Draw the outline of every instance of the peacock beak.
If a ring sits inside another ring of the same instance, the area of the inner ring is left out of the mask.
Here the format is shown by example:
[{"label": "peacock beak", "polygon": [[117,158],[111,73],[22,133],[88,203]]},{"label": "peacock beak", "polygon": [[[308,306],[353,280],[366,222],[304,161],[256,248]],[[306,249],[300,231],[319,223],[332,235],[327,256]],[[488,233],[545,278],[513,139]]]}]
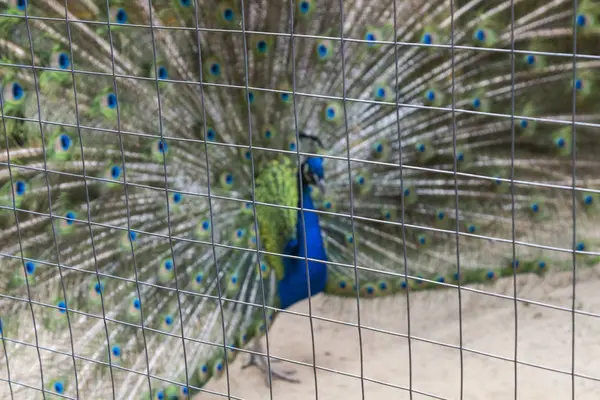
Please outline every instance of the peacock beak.
[{"label": "peacock beak", "polygon": [[317,185],[322,194],[325,194],[326,192],[326,183],[324,179],[320,179],[317,183]]}]

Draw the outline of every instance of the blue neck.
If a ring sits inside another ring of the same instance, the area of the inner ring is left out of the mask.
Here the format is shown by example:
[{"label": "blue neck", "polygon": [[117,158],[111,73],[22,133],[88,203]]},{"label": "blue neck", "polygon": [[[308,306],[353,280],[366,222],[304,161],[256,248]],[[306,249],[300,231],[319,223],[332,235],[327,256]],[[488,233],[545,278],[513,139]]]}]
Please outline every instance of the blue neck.
[{"label": "blue neck", "polygon": [[307,261],[304,257],[327,261],[319,220],[319,214],[306,211],[315,209],[309,187],[304,184],[302,196],[304,211],[298,211],[297,234],[297,240],[288,244],[284,253],[300,257],[304,259],[294,259],[284,258],[284,266],[285,272],[284,277],[279,283],[280,307],[284,309],[308,297],[308,290],[307,263],[310,280],[310,292],[311,296],[324,291],[327,279],[327,264],[313,261]]}]

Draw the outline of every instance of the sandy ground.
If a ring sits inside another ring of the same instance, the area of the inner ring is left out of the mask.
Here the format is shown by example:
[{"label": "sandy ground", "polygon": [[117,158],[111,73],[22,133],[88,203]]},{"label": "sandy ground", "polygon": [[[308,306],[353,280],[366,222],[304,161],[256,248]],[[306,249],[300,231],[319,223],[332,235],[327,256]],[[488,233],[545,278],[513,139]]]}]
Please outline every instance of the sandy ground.
[{"label": "sandy ground", "polygon": [[[409,368],[408,340],[401,336],[407,333],[406,296],[361,301],[361,325],[381,330],[362,329],[362,340],[364,375],[366,379],[362,388],[360,377],[358,328],[320,320],[313,320],[316,361],[317,369],[315,381],[309,320],[306,316],[281,314],[270,331],[269,346],[272,355],[312,365],[308,367],[284,362],[275,366],[281,369],[295,369],[299,384],[275,381],[272,388],[272,399],[301,400],[317,398],[351,400],[364,399],[409,399],[408,386],[411,369],[413,390],[449,399],[460,399],[461,366],[459,349],[436,343],[459,347],[458,296],[456,290],[414,293],[410,297],[412,362]],[[515,363],[505,360],[514,358],[515,338],[514,301],[474,292],[462,291],[462,325],[463,347],[463,380],[464,399],[513,399],[515,387]],[[517,339],[518,360],[517,373],[518,399],[571,399],[572,315],[569,311],[554,309],[530,303],[517,303],[518,334]],[[585,376],[600,380],[600,318],[587,315],[575,314],[575,372],[585,377],[575,377],[575,399],[600,399],[600,382]],[[532,275],[518,280],[518,297],[559,307],[570,307],[572,299],[571,274],[560,274],[541,279]],[[261,372],[254,368],[240,370],[248,355],[242,354],[230,368],[230,388],[232,396],[249,400],[271,398]],[[600,313],[600,269],[579,272],[576,291],[576,308],[591,313]],[[320,317],[356,323],[357,299],[343,299],[318,296],[312,299],[312,313]],[[512,278],[479,288],[495,293],[513,295]],[[207,389],[227,393],[227,378],[223,378],[208,385]],[[308,300],[295,306],[291,311],[308,313]],[[202,393],[196,399],[221,399],[225,397]],[[474,351],[495,355],[500,359],[474,353]],[[432,398],[414,393],[413,399]]]}]

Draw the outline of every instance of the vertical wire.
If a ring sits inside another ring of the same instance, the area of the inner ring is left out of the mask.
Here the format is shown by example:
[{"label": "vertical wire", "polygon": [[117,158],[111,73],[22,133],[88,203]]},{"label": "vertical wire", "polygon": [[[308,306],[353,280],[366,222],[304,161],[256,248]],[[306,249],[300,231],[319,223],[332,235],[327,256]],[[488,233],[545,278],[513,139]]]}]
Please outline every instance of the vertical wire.
[{"label": "vertical wire", "polygon": [[165,145],[162,117],[162,109],[158,74],[157,55],[153,21],[152,4],[151,0],[148,0],[150,28],[152,42],[156,90],[157,95],[160,142],[163,147],[162,156],[163,154],[163,167],[165,191],[167,214],[168,234],[171,257],[173,267],[175,282],[175,287],[179,314],[181,335],[183,350],[183,354],[185,369],[186,386],[189,392],[189,374],[187,362],[187,355],[185,341],[183,318],[180,295],[177,270],[172,239],[172,230],[170,214],[170,205],[168,187],[168,182],[166,158],[167,147]]},{"label": "vertical wire", "polygon": [[[241,8],[241,23],[244,52],[244,60],[245,88],[248,118],[248,128],[249,146],[251,166],[251,187],[254,225],[256,240],[256,245],[257,265],[260,273],[260,237],[256,212],[255,181],[255,172],[254,157],[252,149],[252,119],[251,108],[249,98],[249,61],[246,36],[245,17],[244,0],[240,0]],[[273,395],[269,346],[268,326],[269,327],[265,305],[266,301],[264,287],[264,280],[261,274],[259,279],[261,288],[263,301],[262,302],[263,316],[265,324],[266,352],[267,359],[268,375],[270,399],[273,400]]]},{"label": "vertical wire", "polygon": [[203,64],[202,60],[198,8],[198,2],[194,0],[195,24],[195,28],[197,45],[199,72],[199,85],[203,117],[204,147],[204,151],[206,159],[207,195],[209,212],[210,224],[211,246],[215,268],[220,315],[223,322],[222,327],[222,331],[225,353],[224,357],[227,382],[227,388],[228,398],[231,398],[230,378],[228,364],[228,356],[226,346],[226,333],[224,324],[223,297],[221,286],[221,282],[219,278],[220,274],[216,252],[214,232],[214,220],[212,204],[211,185],[211,178],[208,148],[208,142],[206,139],[207,123],[203,76]]},{"label": "vertical wire", "polygon": [[347,156],[348,173],[349,177],[350,201],[350,212],[353,243],[353,259],[355,276],[357,309],[357,324],[359,340],[360,368],[361,388],[361,392],[363,400],[365,399],[364,376],[364,367],[360,310],[360,285],[358,277],[357,258],[357,251],[355,227],[354,214],[354,196],[352,176],[352,171],[350,153],[350,145],[346,101],[345,61],[344,42],[344,0],[339,0],[340,10],[340,44],[342,63],[342,98],[345,132]]},{"label": "vertical wire", "polygon": [[453,150],[453,169],[455,192],[455,218],[456,240],[457,280],[458,305],[459,323],[459,349],[460,371],[460,398],[462,399],[464,395],[464,365],[463,342],[462,310],[461,271],[460,259],[459,210],[459,196],[457,171],[458,167],[457,162],[457,144],[456,121],[456,111],[455,68],[455,30],[454,7],[454,0],[450,0],[451,24],[451,79],[452,105],[451,109],[452,117],[452,130],[453,138],[452,142]]},{"label": "vertical wire", "polygon": [[[71,73],[73,84],[76,122],[82,160],[82,172],[84,184],[87,208],[87,213],[88,225],[95,268],[95,273],[98,285],[101,285],[96,249],[93,231],[91,224],[91,210],[85,160],[83,141],[81,130],[77,88],[74,64],[74,56],[72,42],[72,35],[68,15],[68,0],[65,0],[64,4],[65,10],[65,20],[69,42]],[[116,396],[112,363],[112,355],[104,302],[104,295],[103,290],[100,290],[100,297],[104,327],[107,341],[109,370],[111,379],[111,383],[114,400]]]},{"label": "vertical wire", "polygon": [[399,87],[398,49],[397,36],[398,29],[397,24],[397,1],[393,0],[394,45],[395,67],[395,99],[397,136],[399,144],[399,158],[400,176],[401,200],[401,216],[402,226],[401,224],[403,247],[404,273],[404,279],[406,295],[407,319],[407,337],[408,349],[409,371],[409,398],[412,400],[413,396],[412,352],[410,306],[410,301],[408,277],[408,266],[406,240],[405,213],[404,182],[403,184],[403,156],[402,139],[400,130],[399,97],[398,91]]},{"label": "vertical wire", "polygon": [[[13,180],[10,164],[9,144],[7,128],[6,127],[6,122],[4,116],[4,104],[3,95],[0,91],[0,116],[2,119],[3,129],[6,141],[6,149],[8,165],[8,169],[11,183],[11,187],[14,186]],[[2,320],[0,317],[0,332],[2,341],[3,351],[5,355],[7,370],[7,375],[9,387],[11,395],[11,399],[14,399],[12,384],[10,377],[10,369],[8,353],[7,352],[4,334],[4,325]],[[13,187],[12,191],[13,201],[13,209],[16,215],[16,199],[14,189]],[[21,250],[21,260],[24,266],[24,260],[23,255]],[[17,229],[19,232],[19,227],[17,224]],[[21,242],[20,237],[18,242]],[[24,271],[26,275],[26,270],[24,270]]]},{"label": "vertical wire", "polygon": [[[4,336],[4,332],[3,327],[2,320],[0,317],[0,338],[2,341],[3,350],[5,357],[6,361],[7,373],[7,383],[8,383],[11,396],[11,399],[14,399],[14,397],[12,385],[12,381],[10,377],[10,368],[7,350]],[[1,96],[0,94],[0,104],[1,102]],[[16,205],[15,203],[15,207],[16,209]]]},{"label": "vertical wire", "polygon": [[316,363],[316,356],[312,307],[310,275],[308,260],[308,245],[306,237],[306,232],[304,212],[303,189],[303,177],[302,168],[300,160],[300,139],[299,135],[297,111],[296,94],[296,62],[295,58],[294,23],[294,1],[290,0],[290,36],[292,67],[292,95],[294,118],[294,123],[297,147],[296,147],[299,185],[300,221],[302,224],[303,239],[305,244],[304,249],[304,255],[307,278],[308,301],[309,315],[309,321],[311,333],[311,340],[313,363],[313,368],[315,387],[315,399],[318,400],[318,383]]},{"label": "vertical wire", "polygon": [[513,299],[514,313],[514,369],[514,398],[517,400],[518,394],[518,326],[517,289],[516,250],[515,197],[514,175],[515,171],[514,167],[515,159],[515,148],[516,144],[514,119],[515,115],[515,50],[514,27],[515,21],[514,0],[511,0],[511,92],[511,200],[512,244],[512,259],[513,281],[513,291],[514,295]]},{"label": "vertical wire", "polygon": [[152,393],[152,388],[150,374],[149,357],[145,332],[143,308],[143,301],[139,286],[139,277],[133,242],[131,238],[131,213],[129,205],[129,196],[126,175],[126,166],[124,153],[123,136],[121,129],[120,107],[118,97],[118,89],[116,77],[114,50],[113,39],[111,25],[110,0],[106,0],[107,14],[107,24],[110,46],[111,64],[111,68],[114,94],[116,99],[117,127],[123,172],[123,176],[127,223],[128,236],[130,244],[134,270],[136,290],[140,304],[140,314],[141,328],[145,354],[147,371],[147,378],[149,389],[149,393]]},{"label": "vertical wire", "polygon": [[575,123],[576,109],[576,78],[577,34],[577,0],[573,0],[573,39],[572,78],[572,138],[571,142],[572,158],[572,221],[573,226],[572,239],[572,309],[572,338],[571,336],[572,346],[571,374],[572,382],[572,399],[575,400],[575,318],[576,296],[576,205],[576,194],[575,190],[576,180],[576,127]]},{"label": "vertical wire", "polygon": [[[71,356],[74,370],[76,394],[79,398],[78,380],[72,329],[68,308],[68,303],[60,259],[60,254],[56,234],[56,230],[52,208],[52,193],[48,176],[47,159],[45,137],[43,128],[40,98],[40,92],[35,64],[35,57],[31,32],[28,15],[28,8],[26,4],[25,11],[25,23],[29,42],[33,79],[36,92],[36,102],[38,118],[38,122],[41,136],[42,149],[44,165],[45,179],[47,190],[49,215],[51,223],[55,253],[56,251],[57,266],[61,283],[61,287],[65,303],[66,313],[71,349]],[[33,328],[37,329],[36,324]]]},{"label": "vertical wire", "polygon": [[[6,145],[7,163],[11,188],[11,192],[13,200],[13,210],[15,218],[15,222],[19,241],[20,257],[24,272],[27,291],[27,301],[29,304],[34,329],[35,345],[39,360],[41,379],[41,390],[44,400],[45,398],[44,383],[42,365],[38,336],[38,332],[36,326],[36,321],[31,298],[31,294],[27,271],[26,271],[21,232],[16,203],[16,196],[14,186],[14,180],[12,172],[10,155],[8,134],[6,125],[6,121],[4,113],[4,100],[1,93],[0,95],[0,109]],[[4,334],[2,336],[4,339]]]}]

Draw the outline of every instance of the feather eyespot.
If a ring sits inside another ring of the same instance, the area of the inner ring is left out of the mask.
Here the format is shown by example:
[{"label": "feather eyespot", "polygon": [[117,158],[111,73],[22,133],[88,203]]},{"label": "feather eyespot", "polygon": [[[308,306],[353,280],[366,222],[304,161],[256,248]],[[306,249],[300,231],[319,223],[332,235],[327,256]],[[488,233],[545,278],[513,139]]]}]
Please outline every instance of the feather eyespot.
[{"label": "feather eyespot", "polygon": [[127,13],[123,8],[119,8],[116,12],[115,16],[117,24],[123,24],[127,23],[128,19],[128,17]]},{"label": "feather eyespot", "polygon": [[18,179],[15,183],[14,188],[15,186],[15,194],[18,196],[22,196],[26,193],[27,189],[27,185],[25,181],[19,180]]},{"label": "feather eyespot", "polygon": [[4,96],[8,102],[18,102],[23,99],[25,94],[25,90],[22,85],[18,82],[12,82],[6,87]]},{"label": "feather eyespot", "polygon": [[167,67],[161,66],[158,69],[158,79],[163,80],[168,79],[168,72],[166,68]]},{"label": "feather eyespot", "polygon": [[330,120],[334,119],[336,115],[336,112],[334,108],[332,107],[328,107],[326,110],[326,117]]},{"label": "feather eyespot", "polygon": [[64,385],[62,381],[58,381],[54,383],[53,388],[56,393],[61,394],[64,392]]},{"label": "feather eyespot", "polygon": [[212,63],[210,67],[210,73],[215,76],[220,76],[221,68],[219,64],[217,63]]},{"label": "feather eyespot", "polygon": [[535,64],[536,60],[535,56],[533,55],[528,55],[527,54],[526,59],[527,64],[531,65]]},{"label": "feather eyespot", "polygon": [[179,204],[182,200],[183,199],[183,195],[179,193],[174,193],[172,197],[173,201],[175,204]]},{"label": "feather eyespot", "polygon": [[307,14],[310,10],[310,3],[307,1],[301,1],[299,5],[300,12],[303,14]]},{"label": "feather eyespot", "polygon": [[105,99],[106,103],[106,106],[110,109],[114,109],[117,107],[117,103],[118,103],[116,95],[113,93],[108,93]]},{"label": "feather eyespot", "polygon": [[[369,42],[372,42],[376,41],[377,39],[375,33],[371,32],[367,32],[365,35],[365,40]],[[372,46],[374,44],[370,43],[369,44],[369,46]]]},{"label": "feather eyespot", "polygon": [[207,139],[210,141],[214,141],[216,137],[216,133],[213,128],[208,128],[207,131]]},{"label": "feather eyespot", "polygon": [[484,41],[486,38],[486,34],[484,30],[482,29],[477,29],[474,34],[474,38],[479,41]]},{"label": "feather eyespot", "polygon": [[320,58],[325,58],[328,54],[328,49],[326,45],[322,44],[320,44],[317,48],[317,52]]},{"label": "feather eyespot", "polygon": [[69,57],[66,53],[62,52],[58,54],[57,60],[57,64],[59,68],[65,70],[70,67],[70,61]]},{"label": "feather eyespot", "polygon": [[26,272],[28,275],[32,275],[35,271],[36,267],[34,263],[30,261],[27,261],[25,264],[25,268]]},{"label": "feather eyespot", "polygon": [[259,53],[266,53],[268,49],[268,46],[266,41],[264,40],[259,40],[257,43],[257,49]]},{"label": "feather eyespot", "polygon": [[72,225],[74,222],[75,217],[76,219],[76,215],[74,212],[70,211],[66,213],[65,216],[66,221],[65,221],[67,225]]},{"label": "feather eyespot", "polygon": [[226,21],[231,22],[234,18],[235,13],[234,12],[231,8],[226,8],[223,12],[223,17]]},{"label": "feather eyespot", "polygon": [[100,294],[103,293],[104,289],[104,285],[101,283],[95,283],[94,287],[94,291],[96,294]]}]

